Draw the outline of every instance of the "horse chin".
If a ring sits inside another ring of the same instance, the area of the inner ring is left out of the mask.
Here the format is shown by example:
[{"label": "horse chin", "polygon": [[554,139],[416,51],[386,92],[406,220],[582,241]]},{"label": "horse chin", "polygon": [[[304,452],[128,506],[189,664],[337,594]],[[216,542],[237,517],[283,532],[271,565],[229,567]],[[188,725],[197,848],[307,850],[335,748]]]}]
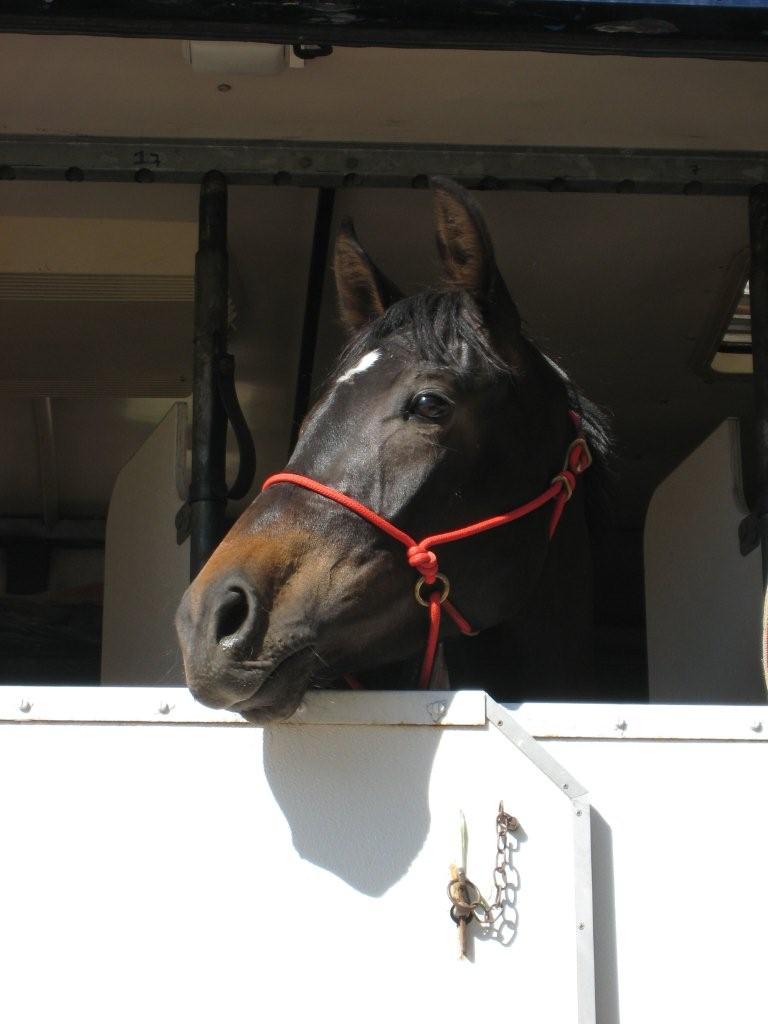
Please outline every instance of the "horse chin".
[{"label": "horse chin", "polygon": [[303,695],[303,691],[299,696],[268,706],[260,706],[252,708],[231,708],[230,710],[238,712],[249,724],[264,725],[274,722],[280,722],[289,719],[300,706]]},{"label": "horse chin", "polygon": [[[307,646],[290,653],[270,668],[260,664],[251,667],[246,663],[242,663],[226,672],[206,673],[204,677],[192,678],[188,675],[187,684],[197,700],[206,706],[226,710],[240,715],[248,722],[260,724],[287,719],[296,711],[309,687],[313,684],[317,660],[313,651]],[[244,696],[234,700],[225,698],[220,694],[227,691],[239,690]]]},{"label": "horse chin", "polygon": [[271,670],[252,695],[230,706],[229,710],[238,713],[249,722],[259,724],[284,720],[292,716],[301,703],[306,692],[314,681],[314,671],[317,667],[316,656],[311,648],[305,646],[283,658],[276,667]]}]

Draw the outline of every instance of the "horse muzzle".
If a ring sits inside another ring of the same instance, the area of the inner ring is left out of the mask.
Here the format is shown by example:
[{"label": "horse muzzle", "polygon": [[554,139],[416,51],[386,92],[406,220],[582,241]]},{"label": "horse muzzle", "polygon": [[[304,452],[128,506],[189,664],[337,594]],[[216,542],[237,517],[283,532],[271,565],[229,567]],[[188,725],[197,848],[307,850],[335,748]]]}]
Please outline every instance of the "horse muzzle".
[{"label": "horse muzzle", "polygon": [[192,586],[185,593],[176,615],[176,628],[183,657],[188,686],[195,697],[208,706],[216,708],[229,708],[252,698],[269,676],[270,665],[260,665],[254,656],[260,650],[266,626],[267,617],[251,584],[242,575],[231,575],[197,593]]}]

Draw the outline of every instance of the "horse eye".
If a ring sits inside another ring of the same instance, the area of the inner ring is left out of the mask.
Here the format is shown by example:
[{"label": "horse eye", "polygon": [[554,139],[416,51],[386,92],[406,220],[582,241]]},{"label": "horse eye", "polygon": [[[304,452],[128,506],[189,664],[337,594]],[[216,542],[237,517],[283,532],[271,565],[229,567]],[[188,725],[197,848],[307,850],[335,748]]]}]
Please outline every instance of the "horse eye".
[{"label": "horse eye", "polygon": [[411,413],[424,419],[432,421],[438,421],[446,418],[451,410],[451,404],[449,400],[439,393],[431,392],[421,392],[414,397],[410,406]]}]

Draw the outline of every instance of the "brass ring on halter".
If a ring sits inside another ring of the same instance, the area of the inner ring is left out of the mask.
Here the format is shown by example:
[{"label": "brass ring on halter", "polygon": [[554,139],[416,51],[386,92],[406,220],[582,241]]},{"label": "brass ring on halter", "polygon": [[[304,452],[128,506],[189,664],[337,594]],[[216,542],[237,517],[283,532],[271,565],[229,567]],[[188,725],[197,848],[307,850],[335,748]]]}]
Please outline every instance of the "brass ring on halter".
[{"label": "brass ring on halter", "polygon": [[573,488],[567,477],[563,474],[559,474],[552,479],[551,483],[554,484],[559,481],[563,484],[567,491],[566,502],[570,500],[573,494]]},{"label": "brass ring on halter", "polygon": [[585,437],[579,436],[571,442],[567,451],[563,469],[570,469],[570,457],[573,450],[577,447],[582,449],[583,454],[585,461],[580,461],[572,471],[578,474],[582,473],[592,465],[593,458]]},{"label": "brass ring on halter", "polygon": [[[440,581],[442,588],[439,598],[439,603],[442,604],[447,600],[450,592],[450,582],[446,576],[441,573],[436,573],[435,582]],[[422,588],[427,582],[423,575],[417,581],[414,588],[415,597],[418,603],[425,607],[429,606],[429,600],[424,598],[422,594]]]}]

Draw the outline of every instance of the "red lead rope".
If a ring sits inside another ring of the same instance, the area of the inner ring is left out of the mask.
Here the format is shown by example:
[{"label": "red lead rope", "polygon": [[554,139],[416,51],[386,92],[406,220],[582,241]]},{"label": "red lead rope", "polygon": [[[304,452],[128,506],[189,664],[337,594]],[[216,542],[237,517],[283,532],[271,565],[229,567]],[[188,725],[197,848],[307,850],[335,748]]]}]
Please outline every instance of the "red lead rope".
[{"label": "red lead rope", "polygon": [[[415,599],[429,611],[429,623],[427,642],[419,679],[419,688],[428,688],[431,677],[439,638],[442,607],[464,635],[475,635],[473,628],[448,599],[451,584],[440,571],[437,557],[432,549],[439,545],[467,538],[510,523],[554,501],[548,532],[549,540],[554,534],[566,504],[573,495],[578,477],[591,465],[592,459],[586,440],[581,433],[581,419],[575,412],[570,412],[572,422],[579,433],[567,450],[562,471],[554,477],[548,489],[531,501],[511,511],[447,532],[430,536],[418,541],[360,502],[346,494],[305,476],[291,473],[279,473],[268,478],[263,485],[262,491],[277,484],[286,483],[305,488],[341,505],[370,523],[406,547],[408,563],[420,573],[415,586]],[[424,596],[423,587],[438,584],[441,588]],[[347,681],[353,689],[363,688],[354,678],[347,676]]]}]

